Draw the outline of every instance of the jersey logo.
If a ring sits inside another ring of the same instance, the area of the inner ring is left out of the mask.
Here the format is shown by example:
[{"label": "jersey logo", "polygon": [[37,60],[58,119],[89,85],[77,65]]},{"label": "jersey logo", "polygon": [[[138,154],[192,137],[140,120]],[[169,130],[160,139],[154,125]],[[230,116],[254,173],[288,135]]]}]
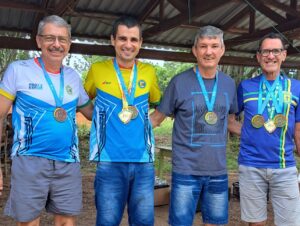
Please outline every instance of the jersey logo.
[{"label": "jersey logo", "polygon": [[146,87],[146,83],[145,80],[139,80],[138,82],[138,86],[141,88],[145,88]]},{"label": "jersey logo", "polygon": [[110,85],[112,83],[109,81],[103,81],[102,84],[105,85]]},{"label": "jersey logo", "polygon": [[33,83],[29,83],[29,89],[34,90],[32,89],[42,90],[43,88],[42,84]]},{"label": "jersey logo", "polygon": [[72,92],[72,87],[69,85],[68,85],[65,87],[67,94],[72,95],[73,91]]}]

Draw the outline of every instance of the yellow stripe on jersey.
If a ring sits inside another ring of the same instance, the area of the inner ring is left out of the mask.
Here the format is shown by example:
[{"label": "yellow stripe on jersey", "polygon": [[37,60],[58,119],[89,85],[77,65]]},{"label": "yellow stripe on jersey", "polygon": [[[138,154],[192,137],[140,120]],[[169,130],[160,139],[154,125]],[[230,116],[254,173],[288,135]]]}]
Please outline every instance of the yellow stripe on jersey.
[{"label": "yellow stripe on jersey", "polygon": [[9,99],[10,100],[14,101],[15,98],[16,97],[7,92],[1,89],[0,90],[0,95],[1,95]]}]

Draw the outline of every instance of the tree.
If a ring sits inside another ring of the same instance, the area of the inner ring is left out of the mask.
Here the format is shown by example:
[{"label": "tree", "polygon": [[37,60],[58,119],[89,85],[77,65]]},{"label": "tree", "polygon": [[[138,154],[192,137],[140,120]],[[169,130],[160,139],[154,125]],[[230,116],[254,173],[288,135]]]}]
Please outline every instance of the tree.
[{"label": "tree", "polygon": [[[29,52],[27,51],[22,50],[6,49],[0,49],[0,80],[2,79],[4,72],[10,62],[11,63],[12,61],[26,59],[29,57]],[[13,33],[6,32],[2,33],[1,32],[0,36],[19,37],[23,36],[22,35],[17,33]]]}]

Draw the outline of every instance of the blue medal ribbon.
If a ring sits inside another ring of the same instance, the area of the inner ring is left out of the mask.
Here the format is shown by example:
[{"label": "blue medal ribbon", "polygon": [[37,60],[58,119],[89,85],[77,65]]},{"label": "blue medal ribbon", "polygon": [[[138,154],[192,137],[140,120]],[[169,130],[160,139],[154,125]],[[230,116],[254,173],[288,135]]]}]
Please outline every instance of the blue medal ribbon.
[{"label": "blue medal ribbon", "polygon": [[[115,57],[113,62],[114,64],[114,68],[116,72],[119,84],[121,90],[122,96],[123,106],[125,102],[125,106],[132,105],[133,105],[134,101],[134,96],[136,87],[137,75],[137,67],[135,63],[134,62],[133,69],[133,73],[132,73],[129,85],[129,89],[127,89],[121,72],[116,59]],[[123,98],[123,93],[125,96],[125,98]]]},{"label": "blue medal ribbon", "polygon": [[213,110],[216,98],[218,82],[218,71],[216,72],[215,81],[212,92],[211,99],[209,100],[208,92],[207,91],[203,80],[198,68],[198,66],[196,66],[196,75],[202,91],[205,100],[206,106],[209,112],[213,112]]},{"label": "blue medal ribbon", "polygon": [[[258,114],[262,114],[265,108],[267,107],[269,120],[274,118],[275,109],[278,114],[281,114],[283,110],[283,99],[282,86],[280,82],[280,76],[278,75],[272,85],[268,82],[265,76],[263,75],[260,82],[259,92],[258,103]],[[265,98],[263,102],[263,94],[265,94]],[[270,103],[271,99],[272,101],[272,106]]]},{"label": "blue medal ribbon", "polygon": [[63,103],[64,93],[64,75],[62,67],[60,69],[60,83],[59,96],[58,96],[54,86],[49,75],[48,74],[46,70],[43,62],[41,58],[39,56],[38,60],[42,68],[44,75],[45,78],[47,82],[55,100],[56,106],[57,107],[61,107]]}]

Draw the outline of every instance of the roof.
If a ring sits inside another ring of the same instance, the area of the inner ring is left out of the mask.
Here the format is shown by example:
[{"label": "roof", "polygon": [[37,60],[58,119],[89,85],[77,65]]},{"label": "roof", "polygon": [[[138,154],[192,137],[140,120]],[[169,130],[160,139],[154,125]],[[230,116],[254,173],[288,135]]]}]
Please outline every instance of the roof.
[{"label": "roof", "polygon": [[[102,55],[114,55],[113,49],[109,44],[111,28],[114,20],[121,15],[126,14],[137,17],[142,24],[143,36],[143,47],[139,57],[187,62],[196,61],[191,53],[191,48],[195,34],[200,26],[213,25],[223,30],[226,49],[226,55],[220,63],[236,65],[256,65],[255,54],[259,39],[271,31],[281,32],[289,43],[288,56],[285,66],[289,67],[300,68],[300,1],[294,0],[200,0],[95,0],[0,0],[0,32],[11,32],[9,37],[0,37],[0,48],[36,49],[35,38],[38,23],[44,16],[54,14],[61,16],[71,24],[73,41],[71,52],[76,53]],[[85,40],[93,40],[92,44],[81,43]]]}]

